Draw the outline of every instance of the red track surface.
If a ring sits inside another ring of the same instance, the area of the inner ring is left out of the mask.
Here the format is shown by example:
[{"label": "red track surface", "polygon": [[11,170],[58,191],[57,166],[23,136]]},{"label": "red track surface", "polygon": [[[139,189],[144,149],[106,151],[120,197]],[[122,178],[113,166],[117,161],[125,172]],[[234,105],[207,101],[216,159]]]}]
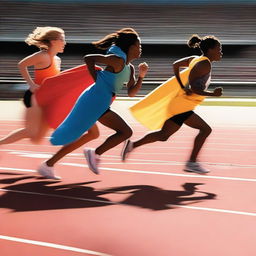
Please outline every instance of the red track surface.
[{"label": "red track surface", "polygon": [[[183,172],[183,166],[189,154],[195,133],[192,129],[184,127],[166,143],[157,143],[141,147],[131,154],[127,162],[122,163],[119,157],[121,145],[107,152],[101,159],[101,175],[96,176],[88,170],[81,148],[63,159],[56,167],[56,172],[62,177],[61,181],[41,179],[35,171],[38,165],[57,149],[49,144],[46,139],[42,145],[34,145],[25,140],[1,147],[0,168],[0,256],[26,256],[30,255],[43,256],[109,255],[120,256],[224,256],[256,256],[256,205],[256,156],[256,132],[254,128],[238,127],[213,127],[213,131],[200,155],[200,161],[212,171],[207,175],[200,175]],[[1,136],[21,126],[21,121],[1,121]],[[111,131],[101,127],[101,138],[90,143],[88,147],[96,147]],[[141,126],[133,124],[135,138],[141,136],[146,132]]]}]

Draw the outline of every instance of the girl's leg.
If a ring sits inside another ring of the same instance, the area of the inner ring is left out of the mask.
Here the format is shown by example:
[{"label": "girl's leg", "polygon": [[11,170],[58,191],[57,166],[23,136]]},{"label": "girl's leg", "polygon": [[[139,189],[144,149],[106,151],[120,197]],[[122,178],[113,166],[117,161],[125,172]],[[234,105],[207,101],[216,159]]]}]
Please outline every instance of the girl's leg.
[{"label": "girl's leg", "polygon": [[131,140],[126,141],[122,150],[121,155],[122,161],[125,161],[126,158],[128,153],[132,151],[135,148],[140,146],[158,141],[165,141],[173,134],[180,129],[181,125],[176,124],[173,120],[169,119],[164,123],[164,124],[161,130],[154,132],[149,133],[140,139],[134,142],[129,141]]},{"label": "girl's leg", "polygon": [[22,139],[27,138],[28,138],[28,134],[26,128],[23,128],[16,130],[12,132],[5,137],[0,140],[0,145],[13,143]]},{"label": "girl's leg", "polygon": [[195,113],[191,115],[184,123],[190,127],[200,130],[194,141],[193,149],[192,150],[189,161],[194,162],[196,162],[197,158],[198,155],[206,139],[210,134],[212,131],[211,127],[201,118],[196,114]]},{"label": "girl's leg", "polygon": [[99,137],[99,130],[97,125],[96,124],[90,128],[87,133],[82,136],[77,140],[76,141],[64,146],[55,154],[48,160],[46,162],[47,166],[51,166],[50,167],[54,166],[54,164],[62,158],[69,153],[73,151],[90,141],[95,139]]},{"label": "girl's leg", "polygon": [[26,108],[25,115],[25,128],[21,128],[14,131],[9,134],[5,137],[0,140],[0,145],[13,143],[22,139],[26,138],[30,138],[30,132],[28,129],[28,127],[29,123],[33,124],[33,116],[34,116],[32,107],[28,108]]},{"label": "girl's leg", "polygon": [[30,138],[33,143],[38,143],[44,136],[47,132],[48,131],[48,127],[44,120],[43,119],[43,114],[41,109],[37,104],[35,101],[34,96],[32,96],[32,105],[31,107],[26,109],[25,116],[25,128],[23,128],[16,130],[12,132],[8,135],[0,140],[0,145],[5,144],[9,144],[20,140],[26,138]]},{"label": "girl's leg", "polygon": [[127,139],[132,136],[132,130],[126,122],[116,113],[110,110],[104,114],[98,121],[108,128],[112,129],[116,132],[115,133],[106,139],[100,146],[95,149],[97,150],[87,149],[84,151],[88,164],[90,170],[96,174],[99,174],[98,166],[99,156],[108,150],[114,147]]},{"label": "girl's leg", "polygon": [[99,130],[96,124],[91,128],[89,129],[87,133],[74,142],[64,146],[54,155],[48,160],[40,165],[37,171],[38,171],[39,174],[47,178],[55,179],[59,179],[59,177],[55,176],[53,168],[54,164],[66,155],[71,152],[88,142],[99,137]]},{"label": "girl's leg", "polygon": [[97,147],[95,151],[96,154],[100,155],[119,144],[132,136],[132,130],[128,124],[116,113],[110,110],[104,114],[99,120],[99,122],[103,124],[105,126],[115,131],[115,133],[106,139],[104,143]]},{"label": "girl's leg", "polygon": [[161,130],[154,132],[149,133],[147,134],[142,138],[134,142],[133,143],[133,148],[139,147],[140,146],[158,141],[167,141],[172,134],[173,134],[180,129],[181,126],[180,126],[171,120],[169,118],[164,124]]},{"label": "girl's leg", "polygon": [[34,96],[32,94],[32,107],[28,108],[25,119],[26,121],[26,126],[25,126],[28,132],[29,136],[29,137],[33,143],[39,143],[43,138],[46,134],[49,129],[49,128],[45,120],[44,121],[43,112],[41,108],[40,108],[35,100]]}]

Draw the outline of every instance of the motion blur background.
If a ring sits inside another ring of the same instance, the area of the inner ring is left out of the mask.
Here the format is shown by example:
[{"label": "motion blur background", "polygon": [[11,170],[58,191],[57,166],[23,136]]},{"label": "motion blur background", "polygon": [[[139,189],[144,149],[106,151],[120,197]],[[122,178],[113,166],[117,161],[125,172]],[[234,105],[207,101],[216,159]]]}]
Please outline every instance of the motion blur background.
[{"label": "motion blur background", "polygon": [[187,47],[186,42],[193,33],[202,36],[211,34],[217,36],[223,44],[223,57],[222,61],[214,63],[211,88],[217,85],[224,88],[224,96],[256,96],[255,66],[256,52],[256,0],[180,0],[152,0],[148,1],[138,0],[121,1],[101,0],[92,1],[86,0],[35,0],[26,1],[22,0],[10,1],[0,0],[0,99],[15,99],[20,98],[27,86],[21,77],[17,68],[18,61],[37,50],[35,47],[28,46],[23,42],[27,35],[37,26],[56,26],[65,29],[67,43],[64,54],[59,55],[62,59],[62,70],[83,64],[82,57],[86,54],[95,51],[89,43],[124,27],[132,27],[140,34],[142,42],[142,58],[135,62],[135,66],[140,62],[145,61],[150,65],[150,69],[140,94],[145,94],[173,75],[172,64],[176,59],[190,55],[200,53]]}]

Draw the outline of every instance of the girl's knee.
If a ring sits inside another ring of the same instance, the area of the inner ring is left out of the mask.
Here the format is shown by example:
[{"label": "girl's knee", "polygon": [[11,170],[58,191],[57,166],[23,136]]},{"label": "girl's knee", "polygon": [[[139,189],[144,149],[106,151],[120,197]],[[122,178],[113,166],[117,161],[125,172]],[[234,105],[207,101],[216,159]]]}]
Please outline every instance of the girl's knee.
[{"label": "girl's knee", "polygon": [[88,130],[88,135],[89,135],[91,139],[97,139],[100,135],[100,133],[98,129],[91,129],[93,130]]},{"label": "girl's knee", "polygon": [[126,139],[130,138],[133,134],[133,130],[128,126],[123,132],[125,139]]},{"label": "girl's knee", "polygon": [[212,130],[213,129],[209,126],[205,127],[202,129],[201,130],[202,133],[206,135],[204,136],[209,136],[211,134]]}]

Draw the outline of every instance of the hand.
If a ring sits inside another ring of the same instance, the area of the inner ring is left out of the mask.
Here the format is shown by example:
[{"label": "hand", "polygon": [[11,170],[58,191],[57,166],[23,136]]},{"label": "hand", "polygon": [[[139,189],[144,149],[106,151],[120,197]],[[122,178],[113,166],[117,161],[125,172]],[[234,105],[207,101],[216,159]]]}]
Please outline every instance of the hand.
[{"label": "hand", "polygon": [[139,77],[144,78],[145,77],[149,67],[148,66],[148,65],[145,61],[144,63],[140,63],[138,66],[139,70]]},{"label": "hand", "polygon": [[33,92],[39,88],[40,86],[37,84],[33,83],[34,84],[31,84],[29,89],[32,93]]},{"label": "hand", "polygon": [[222,94],[223,88],[222,87],[218,87],[214,89],[213,96],[221,96]]}]

